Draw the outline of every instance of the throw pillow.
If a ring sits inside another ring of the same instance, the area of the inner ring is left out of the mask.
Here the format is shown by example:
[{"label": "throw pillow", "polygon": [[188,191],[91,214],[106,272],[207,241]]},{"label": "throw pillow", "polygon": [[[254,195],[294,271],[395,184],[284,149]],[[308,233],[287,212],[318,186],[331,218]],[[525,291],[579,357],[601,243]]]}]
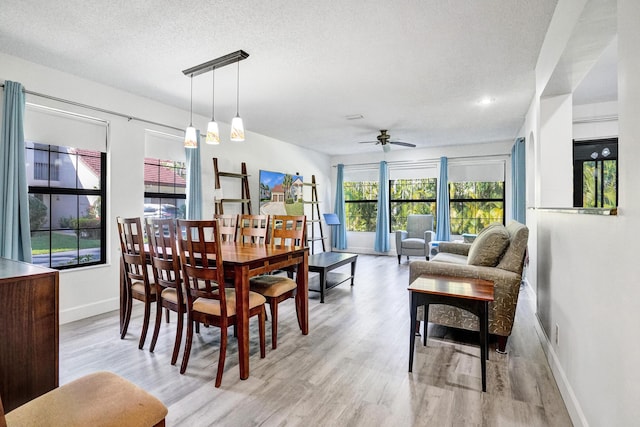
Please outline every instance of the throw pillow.
[{"label": "throw pillow", "polygon": [[498,263],[505,250],[509,244],[509,234],[501,223],[492,223],[480,232],[470,247],[467,262],[468,265],[486,266],[495,267]]}]

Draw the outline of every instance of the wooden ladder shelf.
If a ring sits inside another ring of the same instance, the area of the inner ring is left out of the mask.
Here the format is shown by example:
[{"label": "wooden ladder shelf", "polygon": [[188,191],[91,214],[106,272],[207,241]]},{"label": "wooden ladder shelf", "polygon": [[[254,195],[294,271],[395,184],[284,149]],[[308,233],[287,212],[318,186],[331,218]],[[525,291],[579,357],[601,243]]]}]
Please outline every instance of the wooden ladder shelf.
[{"label": "wooden ladder shelf", "polygon": [[325,238],[323,233],[322,222],[320,213],[320,209],[317,192],[317,185],[315,175],[312,175],[312,179],[311,183],[303,183],[304,186],[311,186],[311,200],[303,203],[311,205],[311,218],[307,217],[307,227],[311,229],[307,231],[307,242],[310,246],[311,254],[315,252],[315,241],[321,241],[323,252],[326,251],[325,242]]},{"label": "wooden ladder shelf", "polygon": [[214,157],[213,162],[215,182],[215,189],[220,190],[221,188],[220,177],[237,178],[241,179],[241,198],[227,198],[223,197],[219,199],[214,197],[215,214],[224,214],[224,204],[235,203],[240,203],[242,214],[251,214],[251,201],[250,196],[247,170],[245,161],[241,163],[241,173],[225,172],[219,171],[218,163],[218,159]]}]

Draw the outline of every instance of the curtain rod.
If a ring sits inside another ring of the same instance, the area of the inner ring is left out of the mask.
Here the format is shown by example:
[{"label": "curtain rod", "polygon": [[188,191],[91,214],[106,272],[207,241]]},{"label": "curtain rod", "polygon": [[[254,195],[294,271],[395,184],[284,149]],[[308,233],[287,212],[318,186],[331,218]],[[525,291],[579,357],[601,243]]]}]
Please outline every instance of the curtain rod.
[{"label": "curtain rod", "polygon": [[[184,133],[184,129],[179,128],[169,125],[133,116],[93,106],[48,95],[27,90],[23,86],[23,93],[59,102],[108,114],[127,119],[128,121],[132,121],[132,120],[154,125],[179,131]],[[4,88],[5,84],[1,82],[0,87]]]},{"label": "curtain rod", "polygon": [[[497,160],[504,161],[511,155],[508,154],[500,154],[496,155],[487,155],[469,156],[447,157],[448,160],[475,160],[483,158],[493,159]],[[440,158],[435,158],[431,159],[409,160],[387,161],[389,166],[394,165],[411,165],[431,163],[435,163],[439,162]],[[380,162],[366,162],[364,163],[358,163],[344,164],[345,167],[356,166],[378,166]],[[337,167],[337,165],[332,165],[333,168]]]}]

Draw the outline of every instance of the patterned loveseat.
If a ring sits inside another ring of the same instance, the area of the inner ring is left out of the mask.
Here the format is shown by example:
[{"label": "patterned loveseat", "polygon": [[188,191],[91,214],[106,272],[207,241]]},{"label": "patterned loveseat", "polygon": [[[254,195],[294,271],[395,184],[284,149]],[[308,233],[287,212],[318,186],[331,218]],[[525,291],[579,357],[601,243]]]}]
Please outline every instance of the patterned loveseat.
[{"label": "patterned loveseat", "polygon": [[[409,284],[422,274],[486,279],[494,282],[494,302],[489,304],[489,333],[498,336],[498,351],[504,352],[507,340],[512,330],[525,259],[528,236],[528,228],[519,222],[513,221],[505,227],[500,224],[492,224],[483,230],[473,243],[442,242],[439,246],[439,253],[429,261],[414,261],[410,263]],[[470,330],[479,330],[478,317],[465,310],[449,306],[433,304],[429,309],[429,322]],[[424,314],[420,306],[417,319],[423,319]]]}]

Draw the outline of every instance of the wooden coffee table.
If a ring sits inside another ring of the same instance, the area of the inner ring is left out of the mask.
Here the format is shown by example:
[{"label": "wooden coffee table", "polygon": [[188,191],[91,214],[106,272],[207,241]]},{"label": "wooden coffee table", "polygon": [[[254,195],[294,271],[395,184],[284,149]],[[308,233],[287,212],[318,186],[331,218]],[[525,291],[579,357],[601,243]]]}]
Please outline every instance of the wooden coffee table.
[{"label": "wooden coffee table", "polygon": [[486,392],[486,361],[488,357],[488,303],[494,300],[494,282],[480,279],[462,278],[440,276],[422,275],[409,285],[411,314],[410,333],[409,372],[412,372],[417,314],[417,306],[425,305],[425,321],[424,342],[425,347],[427,343],[427,330],[426,325],[430,304],[442,304],[449,305],[464,309],[479,316],[482,381],[482,391]]},{"label": "wooden coffee table", "polygon": [[[309,255],[308,260],[308,270],[311,272],[317,272],[320,276],[320,302],[324,304],[324,297],[325,291],[349,280],[351,281],[351,286],[354,286],[354,280],[357,257],[357,254],[338,252],[323,252],[317,254]],[[329,273],[330,271],[347,264],[351,264],[351,274]],[[309,288],[309,291],[316,291],[315,289]]]}]

